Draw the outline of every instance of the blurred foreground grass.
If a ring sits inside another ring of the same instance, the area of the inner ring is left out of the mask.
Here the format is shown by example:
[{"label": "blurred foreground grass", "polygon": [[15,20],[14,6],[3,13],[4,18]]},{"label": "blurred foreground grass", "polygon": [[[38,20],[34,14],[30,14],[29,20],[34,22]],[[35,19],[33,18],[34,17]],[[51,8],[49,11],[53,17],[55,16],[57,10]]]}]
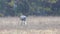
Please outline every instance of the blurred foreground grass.
[{"label": "blurred foreground grass", "polygon": [[60,34],[60,30],[55,29],[53,30],[47,29],[49,30],[37,30],[33,29],[29,30],[16,30],[18,29],[14,30],[15,29],[11,30],[4,30],[0,31],[0,34]]}]

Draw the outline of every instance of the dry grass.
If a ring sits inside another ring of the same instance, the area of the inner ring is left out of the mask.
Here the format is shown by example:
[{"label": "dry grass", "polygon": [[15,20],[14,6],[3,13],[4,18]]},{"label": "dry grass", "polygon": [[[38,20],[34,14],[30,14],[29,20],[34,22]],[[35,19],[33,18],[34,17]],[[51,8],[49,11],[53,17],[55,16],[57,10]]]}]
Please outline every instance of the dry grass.
[{"label": "dry grass", "polygon": [[33,29],[29,30],[6,30],[0,31],[0,34],[60,34],[60,31],[58,30],[36,30]]},{"label": "dry grass", "polygon": [[[21,20],[18,17],[2,17],[0,18],[0,34],[60,34],[60,17],[29,17],[27,19],[28,26],[26,30],[24,29],[25,27],[21,30],[21,29],[18,30],[18,29],[12,29],[11,27],[16,28],[17,27],[18,23],[21,23]],[[48,29],[45,28],[45,27],[42,26],[48,25],[46,27],[48,26]],[[37,27],[37,24],[39,27],[38,27],[39,29],[36,29],[34,27]],[[10,27],[11,29],[6,29],[7,26],[9,28]],[[45,29],[40,29],[40,28],[42,28],[42,27]],[[1,30],[3,28],[4,30]],[[29,29],[30,27],[31,29]],[[55,25],[54,24],[55,24]],[[50,26],[49,26],[50,25]],[[52,26],[51,25],[52,25]],[[16,27],[15,27],[16,26]],[[41,27],[40,26],[41,26]],[[40,27],[40,28],[39,27]],[[32,29],[33,28],[33,29]]]},{"label": "dry grass", "polygon": [[[29,17],[28,16],[27,21],[30,25],[30,22],[32,24],[33,23],[34,24],[45,23],[49,24],[47,23],[60,23],[60,17]],[[17,23],[18,25],[19,20],[21,22],[20,18],[16,17],[3,17],[1,18],[0,19],[0,23],[5,24],[10,24],[11,23],[16,25]]]}]

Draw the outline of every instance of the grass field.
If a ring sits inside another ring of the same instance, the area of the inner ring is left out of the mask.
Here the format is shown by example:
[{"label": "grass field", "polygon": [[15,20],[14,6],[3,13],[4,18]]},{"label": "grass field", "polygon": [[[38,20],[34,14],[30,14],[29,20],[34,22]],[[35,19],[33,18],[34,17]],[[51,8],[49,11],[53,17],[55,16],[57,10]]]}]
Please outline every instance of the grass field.
[{"label": "grass field", "polygon": [[36,17],[29,16],[31,17],[27,17],[27,22],[26,20],[27,24],[28,25],[23,25],[25,26],[21,25],[21,20],[17,17],[0,17],[0,34],[60,34],[60,17],[50,17],[52,16],[44,17],[38,17],[34,16]]},{"label": "grass field", "polygon": [[16,30],[6,30],[0,31],[0,34],[60,34],[60,31],[56,30],[33,30],[35,29],[29,30],[18,30],[14,29]]}]

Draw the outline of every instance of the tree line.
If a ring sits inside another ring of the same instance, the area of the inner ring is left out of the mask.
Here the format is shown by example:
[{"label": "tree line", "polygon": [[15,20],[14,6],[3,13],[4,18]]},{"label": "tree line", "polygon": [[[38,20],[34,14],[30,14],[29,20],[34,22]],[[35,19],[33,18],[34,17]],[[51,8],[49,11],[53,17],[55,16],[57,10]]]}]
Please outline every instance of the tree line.
[{"label": "tree line", "polygon": [[60,0],[0,0],[0,16],[19,16],[20,14],[29,15],[44,16],[60,16]]}]

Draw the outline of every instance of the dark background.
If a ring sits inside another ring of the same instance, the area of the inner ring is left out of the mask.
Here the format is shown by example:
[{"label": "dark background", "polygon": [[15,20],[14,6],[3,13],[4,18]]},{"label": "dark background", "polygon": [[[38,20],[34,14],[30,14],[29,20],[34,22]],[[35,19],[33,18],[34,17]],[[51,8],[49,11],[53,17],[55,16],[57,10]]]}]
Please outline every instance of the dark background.
[{"label": "dark background", "polygon": [[22,14],[29,16],[28,15],[43,16],[60,16],[60,0],[0,0],[0,16],[18,16]]}]

